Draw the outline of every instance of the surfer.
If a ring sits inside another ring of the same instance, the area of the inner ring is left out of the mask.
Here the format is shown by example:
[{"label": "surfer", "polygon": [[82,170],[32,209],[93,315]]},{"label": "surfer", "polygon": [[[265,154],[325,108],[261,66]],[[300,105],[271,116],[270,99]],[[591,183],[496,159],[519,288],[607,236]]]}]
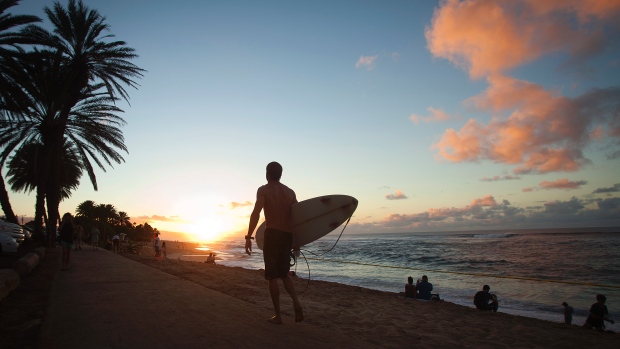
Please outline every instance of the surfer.
[{"label": "surfer", "polygon": [[266,168],[266,178],[268,183],[258,188],[256,202],[250,218],[248,232],[245,237],[246,241],[245,247],[247,255],[251,255],[252,246],[251,241],[253,233],[258,223],[261,211],[264,210],[266,228],[263,252],[265,268],[265,277],[268,281],[268,286],[275,312],[274,316],[267,321],[281,325],[282,321],[280,308],[278,279],[282,279],[285,289],[291,297],[293,301],[296,323],[304,320],[302,308],[297,296],[292,279],[288,273],[290,269],[290,257],[292,246],[292,229],[290,225],[291,207],[297,201],[295,192],[280,182],[282,167],[278,162],[270,162]]}]

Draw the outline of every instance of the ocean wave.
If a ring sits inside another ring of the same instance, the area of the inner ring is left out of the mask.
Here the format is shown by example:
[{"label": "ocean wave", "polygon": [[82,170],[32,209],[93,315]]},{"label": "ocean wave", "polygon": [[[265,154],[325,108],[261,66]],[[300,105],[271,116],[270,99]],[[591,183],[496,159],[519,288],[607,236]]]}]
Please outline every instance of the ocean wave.
[{"label": "ocean wave", "polygon": [[511,233],[492,233],[488,234],[477,234],[472,237],[476,238],[507,238],[515,236],[517,234]]}]

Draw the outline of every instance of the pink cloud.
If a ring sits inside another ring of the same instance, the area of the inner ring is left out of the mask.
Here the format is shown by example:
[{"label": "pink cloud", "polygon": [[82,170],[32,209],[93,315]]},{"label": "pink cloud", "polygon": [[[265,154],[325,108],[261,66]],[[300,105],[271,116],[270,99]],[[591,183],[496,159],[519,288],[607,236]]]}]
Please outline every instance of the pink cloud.
[{"label": "pink cloud", "polygon": [[355,66],[357,68],[366,68],[367,70],[371,70],[374,68],[378,55],[373,55],[375,56],[360,56]]},{"label": "pink cloud", "polygon": [[241,207],[252,206],[253,204],[253,203],[249,201],[246,201],[242,203],[236,202],[231,202],[230,205],[231,209],[235,209]]},{"label": "pink cloud", "polygon": [[396,200],[405,199],[409,198],[402,192],[403,191],[397,190],[395,194],[387,194],[385,195],[386,199],[391,200]]},{"label": "pink cloud", "polygon": [[553,0],[549,1],[530,0],[526,1],[472,1],[444,0],[435,11],[430,26],[424,30],[429,49],[434,56],[448,59],[456,65],[469,71],[471,77],[475,79],[497,73],[501,73],[539,58],[543,55],[557,51],[567,51],[573,55],[586,57],[601,52],[606,40],[603,31],[606,25],[614,25],[620,10],[618,1]]},{"label": "pink cloud", "polygon": [[474,207],[475,206],[493,206],[497,204],[497,203],[492,195],[487,195],[486,197],[474,199],[470,205],[470,206]]},{"label": "pink cloud", "polygon": [[[549,90],[538,84],[513,78],[506,75],[512,69],[536,60],[549,53],[566,53],[570,64],[582,62],[606,49],[620,33],[620,1],[591,0],[505,1],[472,0],[468,1],[444,0],[435,11],[430,25],[425,30],[428,48],[434,56],[444,58],[469,72],[470,77],[475,79],[486,78],[489,86],[486,91],[467,100],[464,104],[476,111],[489,112],[493,117],[487,124],[471,119],[459,130],[448,129],[433,147],[438,151],[438,157],[453,162],[476,162],[484,160],[513,165],[516,174],[559,172],[575,172],[591,162],[583,155],[583,149],[595,139],[610,146],[608,158],[617,158],[620,154],[616,149],[620,144],[620,121],[615,112],[620,106],[620,89],[614,87],[593,90],[575,98],[564,97],[559,90]],[[424,121],[420,116],[411,115],[414,122]]]},{"label": "pink cloud", "polygon": [[[563,97],[554,91],[549,91],[536,84],[500,75],[495,75],[488,78],[489,88],[480,95],[468,99],[466,103],[476,110],[491,112],[495,116],[487,125],[471,119],[458,131],[451,129],[446,130],[438,143],[433,146],[438,152],[439,157],[454,162],[473,162],[484,160],[516,165],[514,173],[574,172],[591,162],[583,156],[582,149],[592,141],[592,132],[601,127],[613,130],[616,120],[614,109],[620,106],[620,89],[594,90],[576,98]],[[502,112],[509,112],[508,117],[502,117]],[[612,132],[608,132],[607,137],[616,137]]]},{"label": "pink cloud", "polygon": [[559,179],[555,181],[543,181],[538,185],[543,189],[579,189],[583,185],[587,184],[587,181],[582,180],[580,181],[570,181],[564,177],[563,179]]},{"label": "pink cloud", "polygon": [[450,120],[451,118],[446,112],[441,109],[437,109],[432,107],[428,107],[427,109],[430,113],[430,115],[425,117],[424,116],[420,116],[416,114],[411,114],[410,118],[416,125],[421,121],[427,123],[434,122],[438,122]]},{"label": "pink cloud", "polygon": [[523,188],[522,191],[523,192],[530,192],[534,191],[534,188],[530,187],[525,187],[527,188]]}]

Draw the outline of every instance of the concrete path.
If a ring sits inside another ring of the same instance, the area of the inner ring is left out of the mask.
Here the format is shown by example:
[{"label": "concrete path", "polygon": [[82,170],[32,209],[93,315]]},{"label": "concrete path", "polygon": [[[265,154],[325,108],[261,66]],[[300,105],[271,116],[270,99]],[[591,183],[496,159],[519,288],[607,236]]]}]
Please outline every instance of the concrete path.
[{"label": "concrete path", "polygon": [[71,251],[70,271],[58,271],[54,281],[48,309],[43,326],[42,348],[288,348],[369,348],[372,344],[320,327],[305,323],[295,323],[293,318],[284,318],[285,325],[273,325],[266,321],[267,312],[262,308],[157,270],[105,250],[93,250]]}]

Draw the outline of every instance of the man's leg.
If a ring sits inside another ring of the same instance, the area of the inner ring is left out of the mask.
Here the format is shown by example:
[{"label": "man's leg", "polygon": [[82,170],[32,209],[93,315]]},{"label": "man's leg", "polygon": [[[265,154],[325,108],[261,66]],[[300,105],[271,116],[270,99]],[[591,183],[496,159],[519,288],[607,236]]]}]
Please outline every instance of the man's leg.
[{"label": "man's leg", "polygon": [[303,313],[301,305],[298,299],[292,278],[288,275],[282,279],[286,290],[291,297],[292,298],[295,312],[295,322],[299,322],[303,321]]},{"label": "man's leg", "polygon": [[280,324],[282,323],[280,307],[279,296],[279,287],[277,282],[277,278],[272,279],[268,280],[268,285],[273,305],[274,306],[275,316],[269,319],[270,322]]}]

